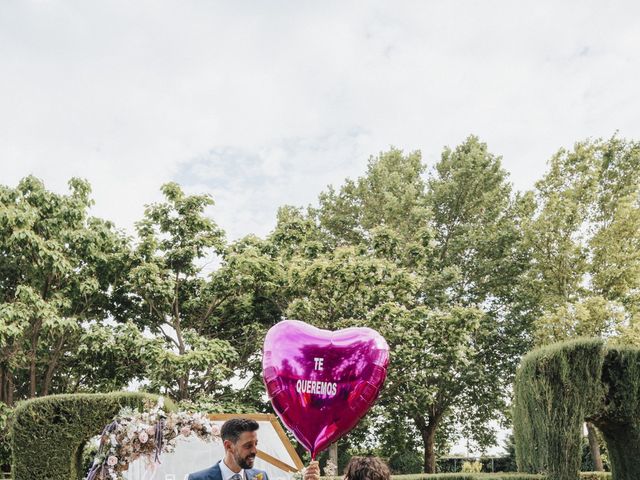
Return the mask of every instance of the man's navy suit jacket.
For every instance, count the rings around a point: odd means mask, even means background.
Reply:
[[[218,462],[213,466],[207,469],[202,470],[194,473],[189,474],[188,480],[223,480],[221,470]],[[245,472],[247,480],[251,480],[257,475],[261,473],[263,474],[263,480],[269,480],[267,475],[265,471],[260,470],[256,469],[246,469]]]

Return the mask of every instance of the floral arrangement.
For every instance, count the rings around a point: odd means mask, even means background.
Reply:
[[[159,461],[161,453],[174,451],[177,439],[195,435],[205,441],[219,441],[221,431],[204,414],[198,413],[177,412],[165,413],[163,399],[160,398],[157,405],[144,412],[137,412],[129,408],[122,409],[114,421],[105,427],[101,435],[99,449],[92,466],[85,480],[123,480],[123,472],[127,470],[131,462],[143,457],[150,466]]]

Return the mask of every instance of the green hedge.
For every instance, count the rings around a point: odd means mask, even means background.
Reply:
[[[0,402],[0,479],[3,471],[7,471],[9,468],[11,457],[11,450],[8,432],[9,432],[9,420],[12,414],[13,409],[2,402]]]
[[[607,389],[603,404],[596,412],[592,413],[591,420],[602,433],[607,446],[612,473],[612,478],[618,480],[640,480],[640,348],[617,347],[607,349],[602,372],[602,380]]]
[[[538,475],[518,473],[443,473],[439,474],[428,474],[402,475],[392,476],[393,480],[543,480],[546,478],[542,475]]]
[[[506,472],[500,473],[453,473],[431,474],[395,475],[391,476],[392,480],[547,480],[546,475]],[[580,472],[580,480],[611,480],[611,473],[607,472]],[[321,480],[343,480],[343,477],[321,477]]]
[[[539,475],[508,472],[502,472],[500,473],[448,473],[428,474],[394,475],[390,476],[392,480],[542,480],[546,479],[543,475]],[[321,477],[321,480],[343,480],[343,477]]]
[[[516,374],[514,408],[514,432],[518,470],[533,473],[546,472],[551,480],[577,480],[581,461],[582,425],[588,412],[594,411],[595,405],[600,403],[603,391],[599,380],[604,360],[604,343],[599,340],[578,340],[553,345],[533,351],[524,357]]]
[[[607,446],[613,480],[640,480],[640,349],[634,347],[608,346],[600,339],[581,339],[557,344],[536,350],[524,357],[516,375],[514,406],[514,430],[518,468],[529,473],[545,472],[550,480],[577,480],[580,467],[580,449],[583,421],[588,420],[601,430]],[[589,479],[604,478],[592,475]]]
[[[109,424],[123,407],[142,408],[147,401],[156,402],[157,396],[138,393],[115,392],[108,394],[55,395],[32,399],[19,403],[14,412],[11,435],[13,455],[12,472],[13,480],[32,480],[36,479],[59,480],[75,480],[83,478],[87,472],[82,471],[82,450],[87,441],[94,436],[100,434],[104,427]],[[165,404],[165,408],[172,409],[172,404]]]
[[[611,480],[612,476],[611,472],[581,472],[580,475],[580,480]]]

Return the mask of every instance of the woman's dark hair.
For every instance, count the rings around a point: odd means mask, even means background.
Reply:
[[[254,420],[242,418],[234,418],[227,421],[222,425],[220,434],[223,441],[225,440],[229,440],[236,443],[243,432],[252,432],[259,429],[259,424]]]
[[[390,480],[390,471],[387,465],[379,457],[352,457],[345,470],[345,480]]]

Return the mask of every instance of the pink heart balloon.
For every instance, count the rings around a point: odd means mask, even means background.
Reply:
[[[369,409],[377,397],[386,377],[386,371],[389,360],[389,347],[382,336],[370,328],[350,328],[333,332],[320,329],[299,321],[287,320],[277,324],[268,331],[264,345],[263,368],[263,378],[274,409],[284,423],[301,443],[311,452],[312,458],[354,427]]]

